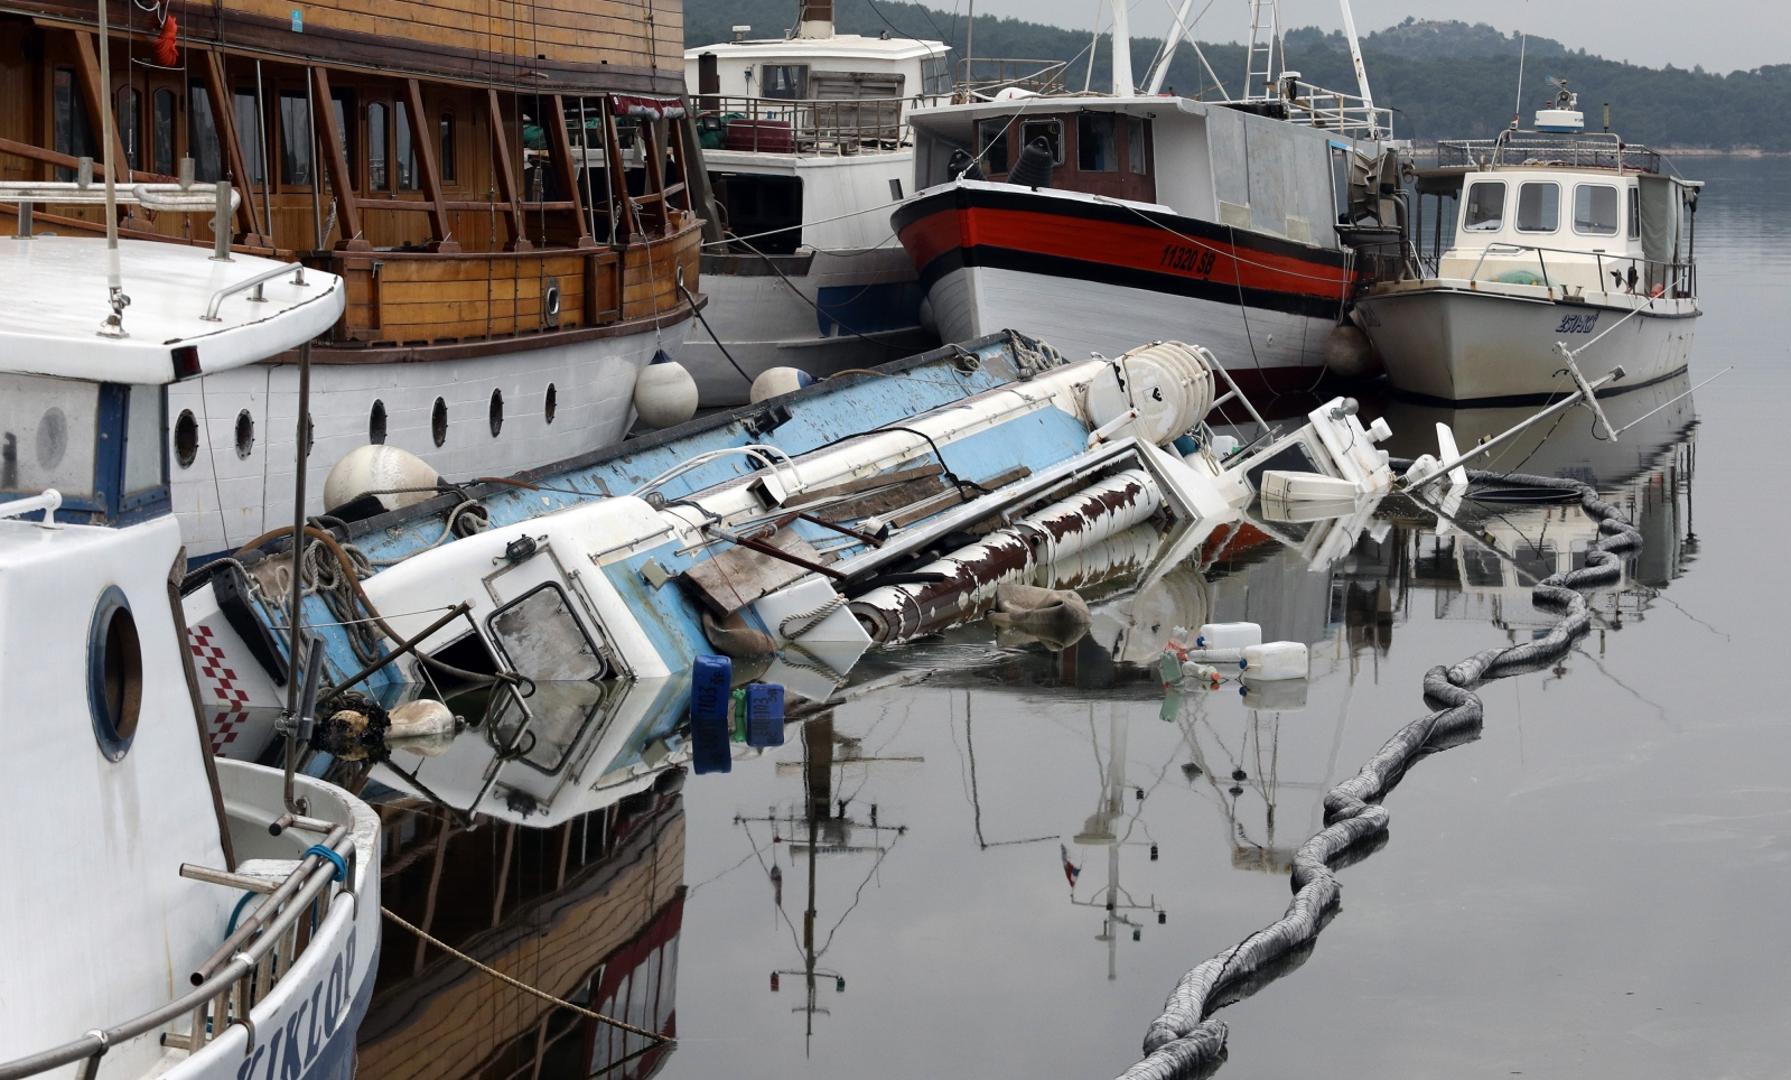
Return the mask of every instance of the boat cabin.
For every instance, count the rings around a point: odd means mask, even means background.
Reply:
[[[1607,132],[1513,130],[1492,140],[1439,143],[1437,167],[1419,171],[1417,224],[1424,234],[1419,253],[1425,277],[1539,286],[1568,297],[1611,292],[1690,299],[1696,295],[1693,224],[1701,184],[1662,173],[1659,155]]]

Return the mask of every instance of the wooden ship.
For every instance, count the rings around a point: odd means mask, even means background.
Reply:
[[[331,0],[299,6],[262,0],[113,0],[106,12],[107,48],[101,48],[99,0],[0,0],[0,180],[22,185],[103,177],[103,110],[111,110],[120,185],[190,180],[230,182],[239,198],[230,225],[230,250],[293,260],[343,276],[349,291],[345,315],[313,350],[306,487],[318,512],[325,473],[342,454],[369,441],[403,447],[449,478],[513,473],[618,441],[632,420],[635,375],[655,357],[677,352],[701,295],[698,277],[702,223],[684,177],[703,175],[683,105],[682,14],[678,3],[552,0],[525,6],[454,0]],[[173,472],[173,497],[191,553],[224,552],[290,517],[298,425],[296,353],[263,364],[175,386],[163,425]],[[213,226],[204,215],[164,214],[121,208],[121,235],[211,245]],[[0,205],[18,232],[101,232],[100,208],[32,206]]]

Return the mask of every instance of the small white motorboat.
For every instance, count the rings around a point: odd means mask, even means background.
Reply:
[[[1563,351],[1569,351],[1588,380],[1622,366],[1627,375],[1600,394],[1614,394],[1665,380],[1687,370],[1698,309],[1693,236],[1694,213],[1702,183],[1663,173],[1661,156],[1608,130],[1587,133],[1575,94],[1562,83],[1558,98],[1536,113],[1536,130],[1508,129],[1494,139],[1439,143],[1437,166],[1418,172],[1418,196],[1437,195],[1424,254],[1409,230],[1394,250],[1363,249],[1373,281],[1357,296],[1354,312],[1396,390],[1445,402],[1484,404],[1569,392],[1577,386]],[[1410,224],[1426,218],[1422,204]]]
[[[0,1077],[348,1077],[354,1069],[356,1028],[369,1000],[380,929],[378,820],[364,803],[333,785],[257,765],[214,759],[198,709],[198,667],[215,668],[218,658],[188,640],[177,591],[187,566],[180,525],[170,506],[168,384],[245,366],[308,342],[342,316],[345,288],[337,276],[241,255],[223,261],[185,244],[24,234],[0,240],[0,293],[9,299],[0,344],[0,668],[0,816],[10,823],[0,912]],[[7,185],[4,196],[26,204],[56,185]]]

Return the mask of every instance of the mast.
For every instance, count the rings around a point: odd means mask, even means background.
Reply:
[[[1130,48],[1127,0],[1110,0],[1113,14],[1113,26],[1111,34],[1112,50],[1112,94],[1117,97],[1129,97],[1135,93]]]
[[[1350,0],[1340,0],[1340,4],[1345,34],[1349,47],[1355,74],[1368,123],[1371,139],[1380,136],[1372,95],[1361,52]]]

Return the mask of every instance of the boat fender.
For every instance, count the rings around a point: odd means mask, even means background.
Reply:
[[[426,501],[437,494],[441,483],[440,475],[418,456],[397,447],[384,444],[371,444],[356,448],[338,460],[327,475],[324,486],[324,506],[331,514],[365,496],[375,497],[384,510],[391,511]]]
[[[733,612],[718,622],[709,612],[704,612],[702,617],[705,634],[710,644],[726,657],[741,658],[760,656],[774,652],[777,644],[767,632],[751,626],[740,612]]]
[[[780,366],[766,369],[754,379],[749,392],[749,402],[756,404],[771,398],[794,392],[812,384],[815,380],[809,373],[794,367]]]
[[[1047,140],[1041,135],[1030,141],[1021,151],[1007,178],[1010,184],[1036,189],[1051,187],[1051,172],[1055,164],[1055,157]]]
[[[661,351],[637,376],[633,394],[633,402],[637,414],[642,421],[653,428],[669,428],[690,420],[696,413],[699,403],[699,392],[694,379],[684,367]]]
[[[391,710],[389,716],[388,739],[402,739],[451,733],[457,728],[457,718],[445,704],[439,701],[420,699],[405,703]]]
[[[335,696],[318,710],[320,718],[312,739],[312,747],[344,760],[380,760],[386,755],[386,738],[391,725],[389,713],[376,701],[362,693],[350,691]]]
[[[1366,334],[1352,323],[1346,322],[1333,327],[1326,340],[1324,351],[1324,364],[1327,371],[1341,378],[1350,379],[1367,379],[1381,373],[1381,365]]]
[[[728,718],[732,665],[728,657],[701,655],[693,659],[690,707],[691,767],[698,774],[731,772],[732,752],[729,743]]]
[[[996,588],[995,609],[988,618],[998,628],[1014,631],[1041,642],[1055,650],[1067,649],[1087,633],[1091,620],[1089,608],[1081,596],[1073,590],[1057,590],[1013,582],[1002,582]]]

